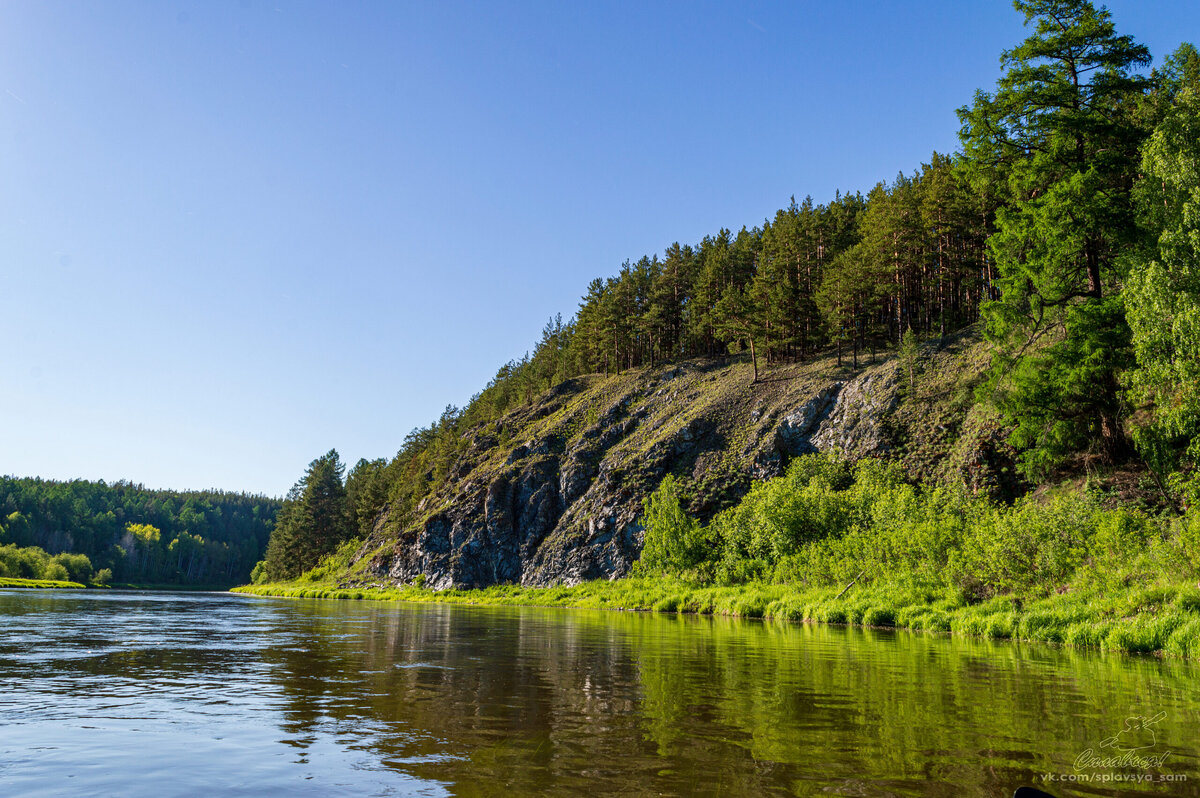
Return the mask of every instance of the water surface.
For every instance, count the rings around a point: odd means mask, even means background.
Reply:
[[[7,795],[193,796],[710,795],[1001,796],[1033,783],[1056,795],[1200,795],[1200,669],[1181,663],[915,634],[614,612],[271,599],[224,594],[0,591],[0,793]],[[1074,767],[1087,750],[1108,757],[1124,752],[1128,766]],[[1158,778],[1151,784],[1117,779]]]

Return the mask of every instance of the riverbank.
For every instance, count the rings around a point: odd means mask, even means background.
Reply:
[[[210,592],[223,592],[231,590],[230,584],[197,585],[164,583],[114,583],[108,584],[84,583],[66,580],[17,578],[9,577],[0,577],[0,588],[65,589],[74,589],[130,591]]]
[[[480,605],[513,605],[688,613],[930,631],[972,637],[1044,642],[1109,651],[1153,654],[1192,660],[1200,659],[1200,589],[1189,583],[1166,583],[1115,591],[1083,588],[1047,594],[1010,594],[971,604],[947,589],[925,589],[882,584],[815,588],[759,583],[734,586],[702,586],[671,579],[631,578],[588,582],[572,587],[531,588],[501,586],[478,590],[435,591],[416,587],[340,588],[334,584],[299,582],[238,587],[232,592],[264,596],[428,602]]]
[[[46,589],[86,589],[85,584],[71,581],[48,579],[35,579],[0,577],[0,588],[23,588]]]
[[[200,592],[228,592],[232,586],[227,583],[198,584],[160,583],[112,583],[103,587],[117,590],[140,591]]]

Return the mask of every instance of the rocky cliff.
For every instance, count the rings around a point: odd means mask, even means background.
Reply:
[[[941,347],[928,347],[914,367],[886,358],[855,371],[829,357],[809,364],[772,367],[753,385],[749,363],[716,361],[673,364],[610,377],[595,376],[568,381],[484,430],[476,430],[444,483],[421,503],[418,520],[400,529],[385,510],[357,555],[344,584],[422,583],[438,589],[511,583],[542,586],[624,575],[640,554],[643,532],[638,522],[643,500],[669,472],[681,480],[691,513],[705,519],[737,501],[755,480],[779,475],[796,455],[822,450],[850,460],[873,456],[897,456],[916,478],[973,480],[990,490],[995,484],[972,477],[972,471],[1006,469],[995,423],[971,416],[970,386],[980,372],[978,346],[968,337]]]

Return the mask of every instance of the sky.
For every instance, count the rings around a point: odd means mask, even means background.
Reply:
[[[615,274],[622,262],[718,231],[759,224],[793,197],[827,201],[838,191],[864,191],[957,146],[955,110],[1000,77],[999,53],[1029,35],[1009,2],[655,2],[355,3],[224,0],[165,2],[0,0],[0,473],[56,479],[125,479],[155,488],[236,490],[282,496],[313,458],[337,447],[344,462],[393,456],[410,430],[435,420],[447,404],[463,405],[508,361],[529,351],[551,315],[571,316],[590,278]],[[1200,40],[1200,2],[1109,2],[1116,26],[1164,57],[1183,40]]]

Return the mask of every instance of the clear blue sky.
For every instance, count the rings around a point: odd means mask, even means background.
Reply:
[[[153,487],[246,489],[281,496],[311,459],[336,446],[346,461],[394,454],[406,433],[480,390],[501,363],[527,351],[552,313],[572,314],[589,279],[614,273],[621,263],[715,231],[759,223],[794,196],[828,200],[836,189],[863,190],[956,145],[955,109],[999,77],[998,54],[1025,36],[1019,16],[1002,0],[928,2],[646,3],[303,3],[283,1],[87,2],[4,0],[0,13],[0,474],[137,480]],[[1109,4],[1118,26],[1162,56],[1186,39],[1200,39],[1200,3],[1123,0]]]

